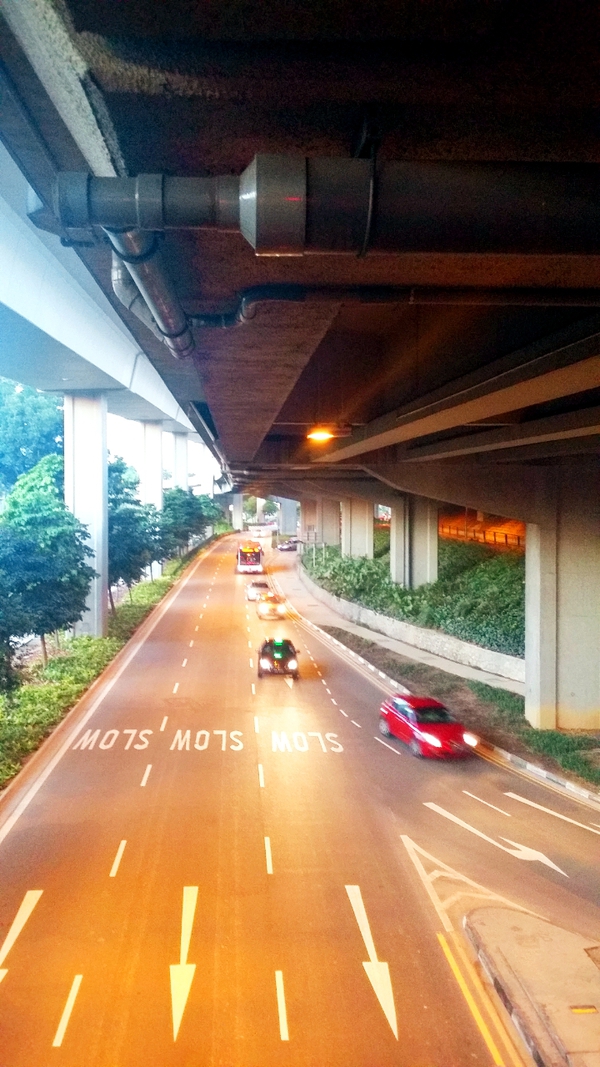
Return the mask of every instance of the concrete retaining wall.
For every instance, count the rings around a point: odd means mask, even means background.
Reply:
[[[301,580],[313,596],[348,620],[405,643],[455,662],[478,668],[505,678],[525,683],[525,663],[524,659],[492,651],[434,630],[419,627],[404,621],[394,619],[357,604],[332,595],[314,582],[299,561],[298,572]]]

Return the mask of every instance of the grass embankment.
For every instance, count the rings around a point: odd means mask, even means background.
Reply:
[[[153,581],[143,582],[133,587],[129,596],[116,607],[116,615],[109,617],[109,636],[105,638],[80,637],[64,640],[62,649],[55,649],[46,668],[40,661],[21,670],[22,685],[9,695],[0,695],[0,789],[20,770],[24,761],[40,744],[89,686],[102,672],[152,609],[165,595],[197,550],[189,555],[167,563],[162,576]]]
[[[380,557],[374,559],[342,557],[337,549],[317,550],[314,555],[309,551],[304,553],[303,562],[310,576],[332,594],[357,603],[391,617],[434,629],[496,651],[522,657],[524,653],[524,553],[517,551],[498,551],[480,544],[441,541],[439,547],[438,581],[415,589],[407,589],[391,581],[389,570],[389,557],[385,549],[385,531],[380,531],[375,548]]]
[[[518,695],[474,681],[466,681],[451,674],[412,660],[340,628],[323,627],[335,638],[417,695],[430,696],[441,701],[467,726],[487,741],[559,774],[600,786],[600,734],[567,734],[554,730],[534,730],[524,717],[524,699]]]

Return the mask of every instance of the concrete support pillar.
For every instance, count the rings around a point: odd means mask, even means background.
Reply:
[[[410,588],[416,588],[424,584],[436,582],[438,574],[438,502],[419,496],[412,496],[410,503]]]
[[[297,518],[298,506],[295,500],[284,498],[280,498],[280,534],[290,536],[296,536],[297,532]]]
[[[83,618],[75,627],[75,634],[98,637],[106,635],[108,600],[108,510],[107,479],[108,463],[106,433],[106,399],[104,395],[87,396],[66,394],[64,398],[64,447],[65,503],[77,518],[88,527],[93,555],[88,561],[99,576],[92,583]]]
[[[300,512],[300,516],[301,540],[305,543],[316,543],[318,530],[317,499],[306,498],[301,501]]]
[[[374,519],[372,502],[359,499],[349,498],[342,501],[342,521],[341,525],[342,555],[349,555],[355,557],[362,557],[373,558],[373,533]]]
[[[552,472],[556,498],[554,512],[544,524],[528,524],[526,540],[526,716],[534,727],[549,729],[600,729],[600,465],[597,461],[581,462],[571,464],[565,461]]]
[[[321,498],[321,537],[323,542],[327,545],[336,547],[340,545],[340,502],[337,500],[332,500],[328,498]]]
[[[142,425],[143,431],[143,453],[142,468],[140,472],[140,496],[143,504],[153,504],[158,510],[162,510],[163,494],[162,422],[158,421],[144,421]]]
[[[233,497],[232,524],[234,530],[239,531],[243,531],[243,494],[237,492]]]
[[[403,500],[391,508],[390,541],[390,576],[392,581],[407,588],[410,584],[409,520],[409,510],[407,500]]]
[[[188,487],[188,435],[185,433],[173,433],[173,450],[174,460],[173,483],[175,487],[181,488],[187,491]]]

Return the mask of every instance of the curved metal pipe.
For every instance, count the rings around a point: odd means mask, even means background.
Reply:
[[[184,358],[191,355],[196,347],[187,318],[163,263],[155,234],[135,230],[117,231],[105,229],[107,236],[115,253],[124,264],[147,306],[161,338],[176,358]]]

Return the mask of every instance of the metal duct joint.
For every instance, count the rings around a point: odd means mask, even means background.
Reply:
[[[194,339],[187,319],[171,281],[164,267],[156,239],[157,234],[132,230],[117,232],[106,229],[106,233],[115,253],[124,264],[146,305],[160,337],[176,358],[184,358],[191,355],[195,348]],[[144,315],[139,313],[134,299],[129,307],[152,330]],[[117,296],[121,299],[120,293],[115,290]]]

